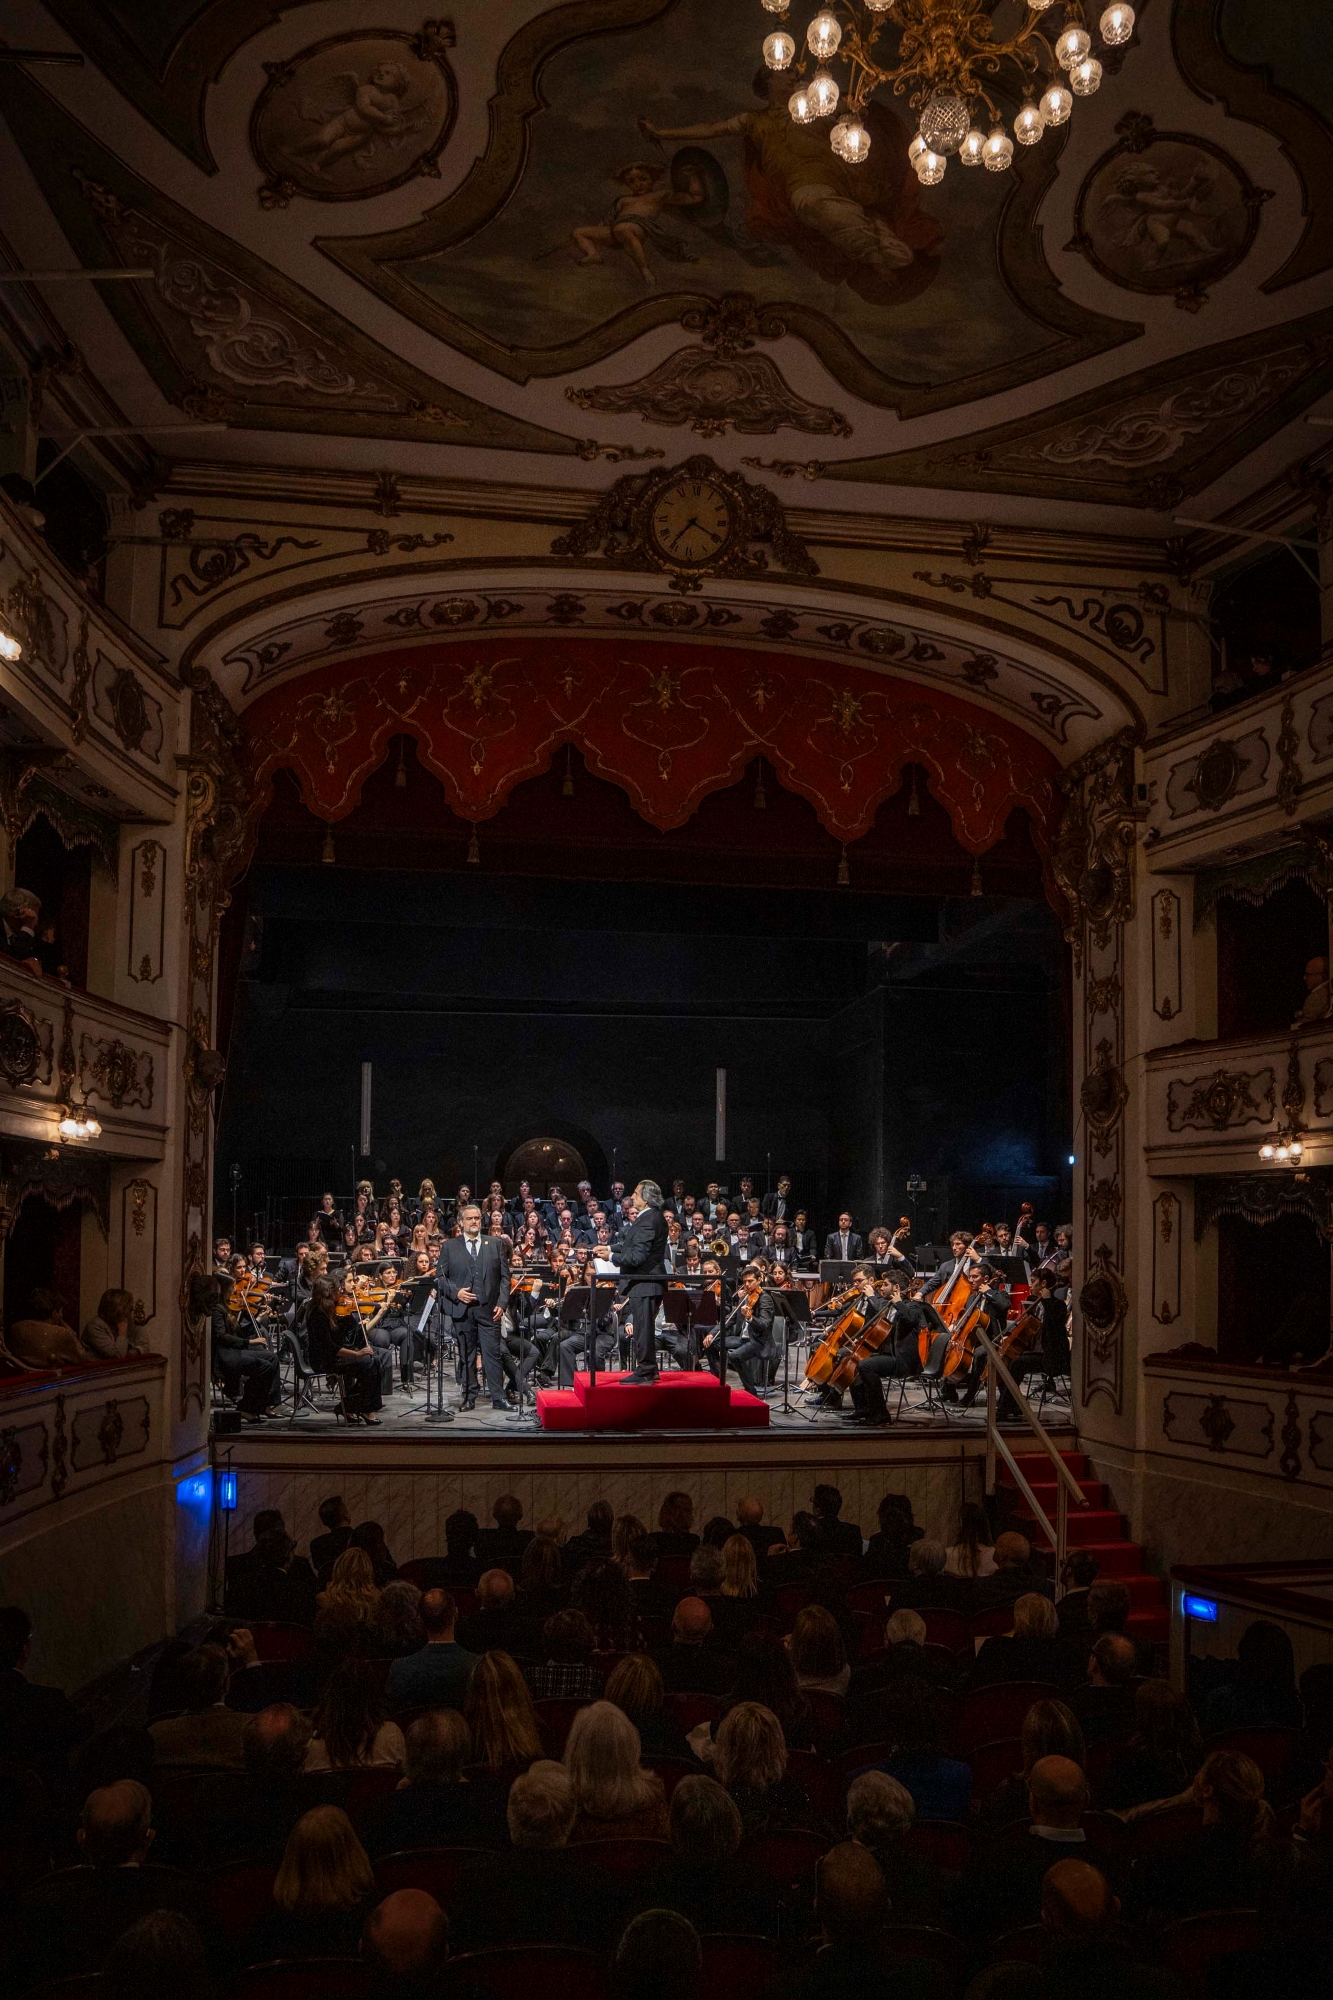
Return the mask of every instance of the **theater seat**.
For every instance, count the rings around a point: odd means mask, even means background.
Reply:
[[[1060,1698],[1061,1690],[1053,1684],[1013,1680],[975,1688],[964,1694],[951,1730],[951,1745],[957,1755],[965,1756],[972,1746],[995,1741],[1000,1738],[1021,1736],[1022,1726],[1028,1710],[1037,1702]]]
[[[544,1751],[548,1757],[558,1760],[562,1758],[569,1733],[575,1717],[581,1709],[589,1705],[586,1700],[571,1698],[544,1698],[533,1703]]]
[[[246,1968],[230,1984],[230,2000],[370,2000],[374,1987],[370,1970],[361,1960],[354,1958],[317,1959],[272,1961]]]
[[[255,1621],[246,1624],[253,1637],[258,1658],[262,1661],[292,1661],[306,1658],[313,1651],[313,1632],[305,1626],[277,1621]]]
[[[567,1850],[577,1871],[588,1877],[592,1883],[608,1880],[624,1883],[644,1876],[663,1866],[672,1857],[670,1843],[664,1840],[640,1838],[617,1838],[572,1844]]]
[[[716,1722],[720,1709],[720,1697],[708,1694],[687,1692],[667,1692],[663,1706],[685,1736],[702,1722]]]
[[[834,1843],[830,1836],[807,1830],[793,1829],[759,1836],[743,1842],[736,1855],[736,1865],[742,1879],[752,1873],[782,1891],[788,1891],[812,1877],[818,1861]]]
[[[787,1773],[803,1785],[810,1801],[813,1816],[821,1820],[838,1815],[841,1802],[841,1780],[838,1767],[812,1750],[788,1751]]]
[[[1250,1910],[1221,1910],[1196,1914],[1170,1926],[1159,1935],[1156,1947],[1159,1963],[1176,1973],[1192,1994],[1202,2000],[1207,1990],[1209,1969],[1217,1959],[1231,1954],[1254,1951],[1260,1940],[1260,1920],[1257,1912]]]
[[[607,1988],[604,1963],[595,1953],[577,1948],[552,1945],[529,1945],[488,1949],[460,1955],[449,1962],[448,1974],[449,1987],[476,1987],[500,2000],[532,2000],[535,1994],[543,2000],[606,2000]]]
[[[970,1862],[976,1842],[976,1836],[972,1828],[966,1824],[941,1820],[918,1821],[908,1829],[904,1845],[914,1853],[926,1855],[941,1868],[953,1872],[961,1872]]]
[[[242,1861],[209,1869],[202,1877],[207,1909],[213,1923],[224,1937],[236,1938],[245,1934],[271,1911],[273,1889],[278,1864]]]
[[[373,1864],[377,1891],[383,1898],[401,1889],[420,1889],[433,1896],[443,1909],[449,1909],[459,1877],[470,1862],[492,1851],[468,1846],[402,1850],[380,1858]]]
[[[1285,1776],[1297,1757],[1302,1741],[1301,1732],[1291,1728],[1265,1727],[1232,1730],[1210,1736],[1205,1745],[1205,1751],[1223,1750],[1251,1758],[1268,1780]]]
[[[779,1974],[783,1967],[785,1952],[775,1941],[760,1937],[728,1934],[712,1934],[702,1937],[702,1973],[700,1990],[704,2000],[755,2000]]]
[[[947,1608],[930,1608],[920,1612],[925,1623],[928,1644],[945,1647],[951,1655],[972,1651],[970,1621],[960,1613]]]

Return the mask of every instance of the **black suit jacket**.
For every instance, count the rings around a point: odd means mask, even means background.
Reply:
[[[310,1560],[317,1574],[331,1569],[334,1563],[350,1544],[353,1528],[349,1525],[336,1528],[312,1538],[310,1546]]]
[[[457,1297],[460,1290],[469,1288],[476,1293],[477,1303],[484,1309],[502,1309],[508,1299],[511,1284],[508,1258],[503,1255],[499,1239],[482,1236],[475,1261],[462,1238],[447,1238],[442,1242],[436,1272],[437,1293],[446,1315],[455,1321],[466,1317],[468,1305]]]
[[[761,1214],[773,1217],[780,1220],[789,1220],[795,1214],[795,1202],[792,1194],[780,1195],[775,1191],[764,1196],[761,1201]]]
[[[609,1260],[617,1265],[627,1285],[663,1284],[666,1278],[665,1253],[668,1240],[667,1222],[663,1210],[650,1205],[639,1213],[628,1230],[608,1251]]]
[[[840,1234],[835,1231],[827,1235],[824,1251],[824,1259],[828,1261],[844,1261],[861,1259],[864,1252],[863,1238],[854,1231],[848,1233],[848,1249],[844,1252]]]
[[[793,1231],[793,1241],[796,1247],[798,1262],[812,1264],[817,1261],[817,1239],[813,1230]]]

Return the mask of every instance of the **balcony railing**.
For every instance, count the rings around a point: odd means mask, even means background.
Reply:
[[[1150,1456],[1167,1456],[1277,1481],[1290,1489],[1298,1482],[1307,1497],[1318,1491],[1325,1506],[1333,1502],[1333,1372],[1325,1369],[1248,1366],[1223,1362],[1205,1351],[1188,1349],[1145,1357],[1146,1448]]]
[[[78,1143],[89,1150],[128,1158],[161,1159],[166,1136],[171,1027],[156,1018],[30,972],[8,959],[0,959],[0,1132],[59,1144],[59,1124],[65,1110],[88,1108],[102,1127],[99,1137]]]
[[[154,1354],[118,1362],[90,1360],[86,1366],[0,1377],[0,1533],[37,1509],[127,1472],[147,1471],[161,1459],[163,1450],[163,1390],[166,1361]]]
[[[1262,1172],[1259,1146],[1294,1126],[1301,1132],[1302,1167],[1333,1163],[1333,1022],[1310,1028],[1220,1041],[1185,1043],[1151,1052],[1146,1059],[1147,1114],[1145,1160],[1154,1174]]]

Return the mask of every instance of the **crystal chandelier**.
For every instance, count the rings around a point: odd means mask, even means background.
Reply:
[[[1023,16],[1007,39],[995,37],[991,0],[837,0],[821,6],[805,28],[805,56],[794,71],[788,110],[794,122],[805,125],[839,114],[829,133],[832,150],[854,165],[866,160],[872,142],[861,115],[882,84],[907,97],[920,119],[907,153],[921,184],[934,186],[942,179],[950,158],[999,173],[1011,166],[1015,145],[1032,146],[1071,117],[1075,98],[1094,95],[1104,76],[1079,0],[1018,0]],[[1131,39],[1136,15],[1126,0],[1111,0],[1098,22],[1101,45],[1116,49]],[[779,73],[797,64],[799,38],[782,26],[763,40],[766,67]],[[1023,95],[1010,132],[985,83],[1000,79]],[[785,20],[792,0],[761,0],[766,12]],[[898,31],[896,53],[879,47],[888,28]],[[840,85],[834,65],[846,65],[846,78]]]

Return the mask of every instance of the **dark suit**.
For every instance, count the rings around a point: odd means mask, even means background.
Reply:
[[[777,1220],[790,1220],[795,1212],[795,1204],[791,1193],[784,1194],[773,1192],[764,1196],[761,1201],[761,1215],[771,1216]]]
[[[465,1237],[444,1239],[437,1264],[436,1290],[444,1312],[452,1321],[462,1357],[464,1403],[475,1400],[475,1360],[480,1347],[487,1393],[493,1404],[503,1404],[503,1376],[501,1359],[499,1316],[509,1299],[510,1267],[498,1238],[476,1238],[475,1256],[469,1249]],[[476,1296],[472,1302],[459,1299],[462,1290],[472,1290]]]
[[[844,1249],[844,1239],[841,1233],[834,1231],[827,1236],[823,1253],[825,1261],[855,1261],[863,1258],[864,1246],[862,1237],[854,1231],[848,1232]]]
[[[337,1527],[311,1539],[310,1559],[317,1576],[323,1578],[332,1568],[337,1559],[349,1546],[353,1530],[351,1525]]]
[[[654,1322],[665,1291],[665,1254],[668,1238],[666,1218],[662,1209],[649,1205],[638,1214],[630,1228],[609,1250],[609,1260],[617,1265],[627,1290],[637,1368],[656,1373]]]
[[[761,1289],[747,1321],[741,1320],[742,1332],[726,1337],[727,1362],[736,1368],[745,1389],[752,1395],[758,1395],[767,1385],[769,1366],[777,1351],[775,1335],[775,1304],[771,1293]]]
[[[792,1238],[796,1251],[798,1264],[812,1266],[817,1262],[817,1238],[812,1230],[800,1231],[793,1230]]]

